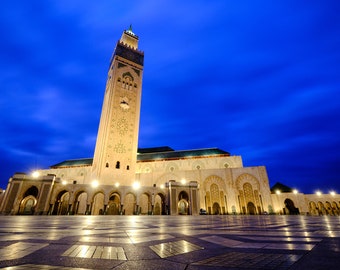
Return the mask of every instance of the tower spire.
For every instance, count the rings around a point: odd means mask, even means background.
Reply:
[[[133,49],[137,49],[138,47],[138,41],[139,39],[137,35],[133,33],[132,28],[132,24],[130,24],[130,26],[128,30],[124,30],[122,35],[120,41],[129,46],[133,48]]]

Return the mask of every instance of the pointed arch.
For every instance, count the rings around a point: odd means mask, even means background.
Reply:
[[[86,191],[80,191],[76,194],[74,202],[72,214],[84,215],[90,213],[87,213],[87,210],[91,210],[87,208],[87,205],[88,195]]]
[[[299,214],[299,212],[298,208],[296,208],[294,203],[291,199],[287,198],[286,200],[285,198],[285,202],[284,200],[286,214],[295,215]]]
[[[36,198],[37,198],[39,191],[37,187],[35,186],[30,186],[32,187],[28,188],[24,194],[24,197],[28,196],[32,196]]]
[[[239,206],[240,209],[243,214],[260,214],[264,211],[261,203],[260,194],[260,185],[258,179],[254,176],[247,173],[245,173],[236,178],[236,186],[238,190],[239,194],[238,196]],[[254,204],[255,210],[254,210],[252,206],[253,206]]]
[[[156,215],[162,215],[166,214],[165,197],[165,195],[161,193],[157,193],[154,199],[154,205],[153,214]]]
[[[188,215],[189,213],[189,196],[187,192],[185,191],[181,191],[178,196],[178,214],[181,215]]]
[[[68,214],[69,207],[70,193],[66,190],[62,190],[57,194],[56,199],[51,212],[52,215],[64,215]]]
[[[32,196],[33,195],[28,195],[27,197],[26,195],[20,203],[19,212],[20,215],[30,215],[34,214],[34,209],[37,203],[37,201],[36,197]]]
[[[123,214],[127,215],[131,215],[136,214],[136,198],[135,194],[131,193],[129,193],[125,195],[124,200],[124,207]]]
[[[121,197],[119,193],[117,192],[112,192],[109,197],[109,200],[106,212],[107,215],[117,215],[121,214]]]
[[[97,192],[93,197],[92,204],[91,215],[100,215],[104,214],[104,201],[105,197],[103,192]]]
[[[140,209],[140,214],[146,215],[151,213],[151,199],[149,195],[150,194],[144,193],[142,195],[141,193],[139,205]]]
[[[203,188],[205,193],[206,201],[206,208],[208,213],[211,214],[225,214],[227,211],[226,195],[227,195],[226,189],[226,185],[222,178],[216,175],[211,175],[204,180],[203,184]],[[218,206],[218,211],[217,208],[217,204]]]

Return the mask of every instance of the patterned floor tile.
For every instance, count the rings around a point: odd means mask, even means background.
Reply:
[[[198,246],[184,240],[179,241],[164,243],[156,245],[150,247],[159,257],[164,258],[182,254],[187,253],[194,251],[203,249],[203,247]]]
[[[73,245],[61,255],[63,256],[72,257],[94,259],[100,259],[121,260],[127,260],[124,250],[122,247],[100,246],[78,245]]]

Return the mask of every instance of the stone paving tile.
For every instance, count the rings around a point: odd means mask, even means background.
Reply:
[[[148,242],[153,241],[165,240],[174,238],[174,236],[170,235],[166,234],[168,235],[155,235],[151,236],[137,237],[131,237],[131,242],[135,244],[140,243]]]
[[[198,246],[184,240],[180,240],[182,241],[170,242],[164,243],[156,245],[150,247],[159,257],[164,258],[173,256],[190,252],[203,249],[203,247]]]
[[[163,260],[159,259],[150,261],[148,260],[132,261],[128,261],[123,263],[118,266],[115,267],[114,270],[153,270],[151,269],[160,270],[170,270],[168,269],[175,270],[185,270],[187,269],[187,265],[183,263],[175,262],[167,260]]]
[[[6,267],[2,269],[9,270],[20,270],[35,269],[47,270],[47,269],[51,270],[55,269],[72,270],[90,270],[92,269],[84,268],[75,268],[58,266],[44,265],[30,264],[26,264],[24,265],[16,266]]]
[[[311,244],[302,244],[284,243],[270,243],[263,248],[268,249],[277,249],[294,250],[304,250],[308,251],[314,248],[315,245]]]
[[[0,256],[1,260],[5,261],[6,260],[11,260],[21,258],[38,250],[44,247],[48,246],[48,244],[34,243],[21,242],[17,242],[6,247],[0,249]]]
[[[261,269],[287,269],[297,261],[301,258],[301,255],[281,254],[250,253],[231,252],[214,257],[194,263],[192,265],[202,265],[214,267],[227,267]]]
[[[239,245],[243,243],[243,242],[227,238],[218,236],[210,236],[206,237],[202,237],[199,239],[206,241],[217,244],[228,247],[231,247]]]
[[[111,243],[126,244],[130,244],[132,243],[131,239],[127,238],[120,237],[120,238],[101,237],[90,236],[86,236],[79,238],[79,241],[82,242],[92,242],[107,243]]]
[[[38,240],[59,240],[62,236],[51,235],[45,234],[40,234],[24,235],[24,236],[20,234],[8,234],[0,237],[0,241],[16,241],[33,239]]]
[[[250,237],[241,237],[249,240],[264,241],[272,241],[289,242],[319,242],[323,239],[318,238],[302,237],[275,237],[257,236],[254,236]]]
[[[294,250],[310,250],[316,245],[310,244],[306,244],[298,243],[300,244],[292,243],[281,243],[281,239],[277,239],[275,240],[279,242],[277,243],[265,242],[258,243],[252,242],[246,242],[238,241],[231,239],[223,237],[217,236],[207,236],[209,237],[205,237],[199,238],[202,240],[221,245],[226,247],[241,248],[253,248],[257,249],[261,248],[266,249],[273,249]],[[263,240],[265,239],[264,237]]]

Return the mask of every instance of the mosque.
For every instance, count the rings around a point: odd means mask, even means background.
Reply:
[[[138,49],[138,36],[130,29],[124,31],[114,50],[110,63],[94,154],[93,158],[66,160],[42,170],[38,170],[34,174],[16,173],[10,178],[5,191],[0,189],[0,214],[7,215],[160,215],[239,214],[282,214],[339,215],[340,207],[340,196],[334,193],[305,195],[278,183],[271,190],[265,166],[243,167],[241,156],[234,156],[224,150],[217,148],[186,150],[175,150],[168,146],[149,148],[138,148],[138,140],[142,85],[144,53]]]

